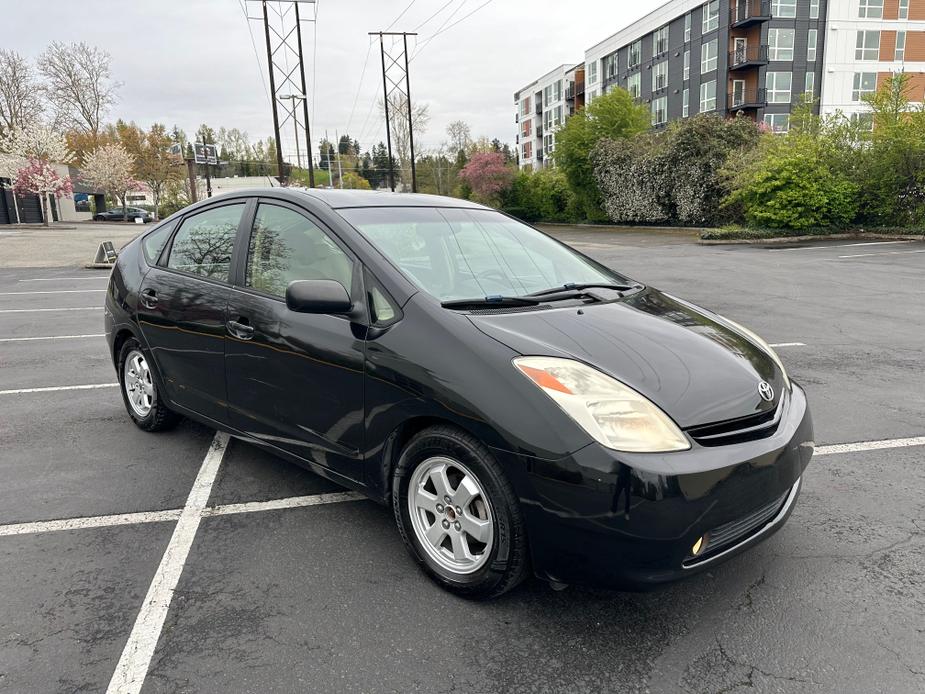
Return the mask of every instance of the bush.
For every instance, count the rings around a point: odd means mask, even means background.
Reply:
[[[504,197],[502,206],[505,211],[512,215],[529,222],[545,221],[550,222],[578,222],[581,216],[576,207],[575,199],[564,173],[556,169],[548,168],[534,172],[530,171],[520,171],[515,175],[511,188]]]
[[[602,140],[592,153],[595,177],[601,193],[604,210],[613,222],[649,224],[711,225],[721,223],[728,212],[721,211],[721,202],[729,193],[728,182],[719,175],[719,171],[731,154],[738,151],[754,149],[760,136],[754,122],[746,118],[725,120],[713,115],[700,115],[671,123],[663,132],[639,134],[627,141]]]

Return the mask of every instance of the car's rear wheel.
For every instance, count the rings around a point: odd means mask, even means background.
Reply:
[[[158,396],[157,384],[153,371],[153,366],[143,352],[140,344],[135,338],[129,338],[121,347],[119,361],[119,379],[124,402],[129,415],[138,427],[149,432],[165,430],[174,427],[181,417],[168,408]]]
[[[470,435],[449,426],[438,426],[424,430],[412,438],[404,449],[394,472],[392,490],[393,511],[405,544],[426,573],[443,587],[463,596],[475,598],[493,598],[509,590],[526,578],[528,566],[526,534],[516,495],[497,462],[487,448]]]

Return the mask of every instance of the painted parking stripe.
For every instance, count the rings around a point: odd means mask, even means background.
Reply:
[[[35,291],[13,292],[0,292],[0,296],[13,296],[36,295],[63,294],[78,293],[94,293],[108,291],[105,289],[89,289],[79,290],[71,289],[69,290],[49,290]]]
[[[229,441],[228,434],[217,432],[205,457],[185,505],[181,512],[172,536],[149,588],[107,690],[107,694],[136,694],[140,692],[164,624],[172,598],[186,562]]]
[[[910,254],[925,253],[925,250],[915,250],[913,251],[894,251],[874,253],[857,254],[838,256],[839,259],[846,259],[863,257],[880,256],[893,255]]]
[[[248,513],[287,509],[362,500],[368,497],[355,492],[336,492],[278,499],[266,501],[229,504],[205,509],[203,516],[218,516],[243,513]]]
[[[814,455],[821,456],[834,454],[909,447],[918,446],[925,446],[925,436],[917,437],[869,441],[819,446],[815,448]]]
[[[0,526],[0,536],[8,536],[93,528],[161,522],[177,520],[180,516],[181,509],[131,513],[92,517],[82,517],[60,520],[30,522]]]
[[[786,342],[782,343],[771,343],[768,345],[774,348],[797,347],[806,346],[806,344],[801,342]]]
[[[0,390],[0,395],[12,395],[51,392],[77,390],[89,390],[116,387],[120,384],[117,383],[107,383],[103,384],[91,384],[66,386],[44,387],[22,389]]]
[[[767,249],[774,252],[809,250],[826,249],[848,247],[899,244],[912,243],[912,240],[899,240],[895,241],[860,242],[845,244],[834,244],[823,246],[806,246],[786,248],[779,248]]]
[[[37,278],[19,279],[18,282],[54,281],[75,281],[98,280],[108,280],[108,275],[100,275],[92,277],[87,276],[81,277],[59,277]]]
[[[54,340],[80,339],[104,337],[106,334],[84,334],[82,335],[73,335],[51,336],[32,337],[10,338],[0,338],[0,343],[13,342],[35,341]]]
[[[95,306],[93,307],[58,308],[21,309],[0,309],[0,313],[20,313],[43,312],[75,311],[98,311],[102,310],[102,306]]]

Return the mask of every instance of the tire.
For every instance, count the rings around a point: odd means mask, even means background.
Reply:
[[[153,372],[154,366],[143,353],[140,343],[134,338],[128,338],[121,347],[118,362],[118,373],[121,392],[126,409],[131,419],[140,429],[150,432],[164,431],[173,428],[180,421],[181,416],[169,409],[158,396],[155,376]]]
[[[104,217],[100,215],[95,215],[93,218],[94,221],[105,221]]]
[[[499,465],[485,446],[472,436],[453,427],[440,425],[423,430],[411,439],[402,452],[392,477],[392,504],[396,522],[405,545],[423,570],[440,586],[460,596],[476,599],[489,599],[499,596],[518,585],[527,576],[529,565],[526,532],[517,497]],[[447,495],[453,503],[446,503]]]

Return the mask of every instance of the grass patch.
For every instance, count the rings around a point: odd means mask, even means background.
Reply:
[[[737,226],[726,226],[717,228],[703,229],[699,237],[704,240],[758,240],[778,238],[790,238],[794,237],[862,234],[903,235],[925,235],[925,227],[856,227],[848,228],[816,227],[796,230],[789,229],[752,228]]]

